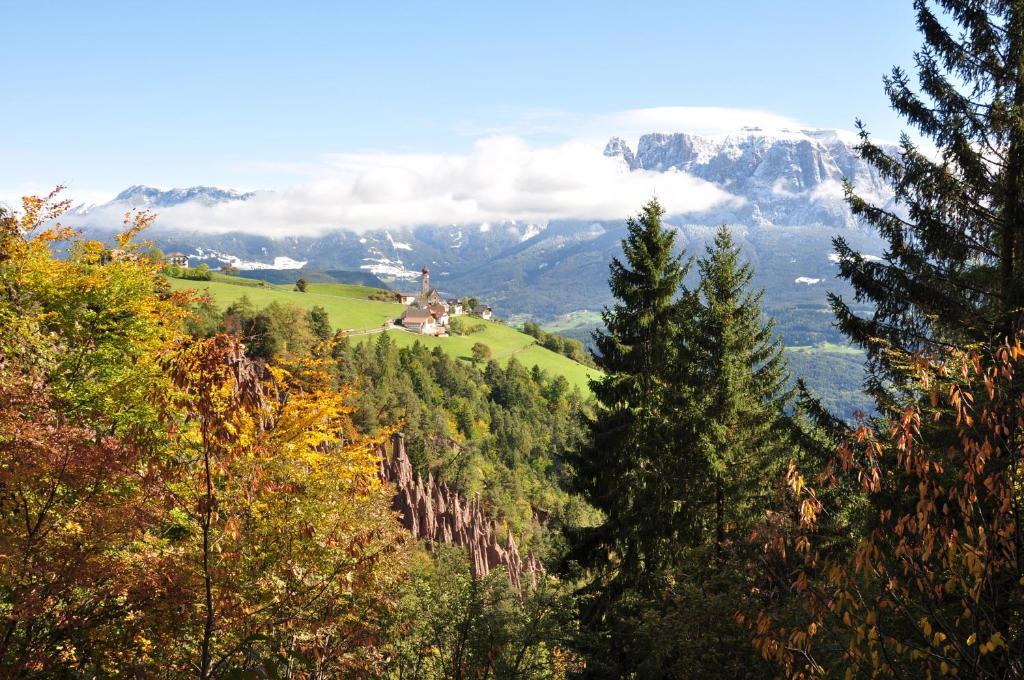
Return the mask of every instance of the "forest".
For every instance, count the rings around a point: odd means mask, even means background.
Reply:
[[[889,244],[882,258],[865,257],[836,236],[839,270],[856,295],[830,298],[836,335],[867,356],[860,414],[849,420],[814,390],[840,369],[817,364],[835,353],[808,353],[792,363],[740,249],[724,224],[703,252],[682,252],[656,198],[628,218],[621,256],[609,263],[610,304],[587,357],[582,343],[527,325],[526,332],[547,348],[601,369],[586,395],[559,375],[519,361],[456,357],[418,343],[400,347],[386,334],[357,336],[334,330],[327,311],[273,302],[259,309],[245,297],[223,308],[196,290],[173,287],[146,237],[154,215],[134,211],[113,243],[90,240],[77,232],[60,188],[0,214],[0,676],[14,678],[994,678],[1024,678],[1024,538],[1021,525],[1024,404],[1024,8],[1017,2],[938,1],[914,3],[924,46],[916,55],[916,76],[895,68],[884,84],[892,106],[929,146],[906,134],[894,154],[860,125],[860,154],[890,183],[897,200],[878,206],[846,184],[852,214]],[[406,488],[443,487],[446,507],[400,502],[382,471],[401,433],[411,470]],[[494,544],[468,545],[444,518],[467,516],[478,509],[497,530]],[[529,555],[530,578],[481,567],[480,552]],[[413,520],[441,522],[430,540],[408,530]]]

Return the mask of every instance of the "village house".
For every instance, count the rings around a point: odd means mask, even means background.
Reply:
[[[438,328],[436,318],[428,310],[417,307],[409,307],[403,313],[401,317],[401,325],[405,328],[413,332],[424,334],[435,334]]]
[[[439,326],[448,326],[449,322],[449,312],[444,305],[437,303],[429,304],[426,308],[435,318]]]
[[[402,292],[397,294],[398,301],[402,304],[407,306],[411,305],[416,302],[417,296],[412,293],[408,293]]]
[[[457,299],[450,299],[447,301],[448,305],[448,311],[451,316],[460,316],[464,314],[464,309],[461,301]]]
[[[188,267],[188,256],[180,252],[173,252],[165,255],[165,262],[167,266],[178,267]]]
[[[475,306],[472,311],[472,314],[481,318],[485,320],[490,320],[492,317],[492,309],[490,306],[482,305]]]

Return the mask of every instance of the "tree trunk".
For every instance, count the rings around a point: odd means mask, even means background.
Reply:
[[[210,560],[210,533],[212,520],[213,502],[213,490],[209,448],[204,423],[203,441],[204,439],[205,494],[201,511],[202,532],[203,536],[202,554],[206,612],[201,650],[201,658],[199,670],[199,680],[207,680],[212,672],[211,663],[211,649],[214,626],[214,612],[212,592],[212,578]]]
[[[722,480],[720,475],[716,475],[715,484],[716,520],[716,555],[721,556],[723,544],[725,540],[724,523],[724,496]]]

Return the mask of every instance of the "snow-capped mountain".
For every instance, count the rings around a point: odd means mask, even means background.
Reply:
[[[135,208],[146,207],[168,207],[193,202],[205,205],[212,205],[227,201],[246,200],[254,196],[253,192],[240,192],[230,189],[206,186],[197,186],[185,188],[175,188],[168,190],[163,190],[143,185],[133,185],[118,194],[112,202]]]
[[[679,228],[681,245],[697,255],[716,226],[727,222],[758,270],[757,284],[768,288],[767,305],[820,302],[826,289],[844,290],[835,277],[836,264],[828,259],[832,237],[840,232],[867,253],[881,253],[877,238],[857,225],[844,202],[842,181],[848,178],[859,194],[884,205],[892,195],[874,171],[855,154],[856,139],[847,133],[817,130],[767,132],[748,128],[733,134],[710,137],[682,133],[642,135],[634,149],[623,139],[611,138],[604,155],[622,160],[623,172],[690,173],[737,198],[704,212],[670,215],[667,222]],[[529,223],[511,221],[394,228],[357,232],[339,229],[317,236],[269,237],[237,232],[215,234],[155,228],[149,235],[162,249],[187,252],[195,263],[241,263],[250,268],[272,268],[275,262],[304,263],[306,270],[349,270],[374,275],[399,288],[411,285],[423,266],[430,266],[433,280],[442,292],[480,295],[493,303],[502,315],[527,314],[542,319],[581,309],[598,310],[610,300],[606,282],[609,260],[618,254],[624,221],[536,220]],[[227,201],[249,201],[254,194],[210,187],[163,190],[134,185],[105,205],[81,210],[79,223],[100,232],[114,226],[91,221],[92,216],[117,215],[132,207],[158,208],[191,204],[214,206]]]
[[[604,155],[621,158],[631,171],[685,172],[715,184],[745,200],[740,206],[712,212],[701,220],[764,226],[792,226],[817,224],[855,228],[855,223],[844,201],[843,180],[848,179],[863,197],[885,204],[892,194],[876,172],[856,154],[857,139],[850,134],[832,130],[780,131],[769,133],[749,128],[734,134],[706,137],[683,133],[642,135],[635,154],[626,142],[616,137],[608,142]]]

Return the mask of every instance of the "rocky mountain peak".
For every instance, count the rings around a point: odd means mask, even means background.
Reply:
[[[619,137],[612,137],[607,144],[603,152],[605,156],[616,158],[622,158],[631,171],[639,167],[633,152],[627,143]]]
[[[252,192],[245,193],[230,189],[208,186],[196,186],[163,190],[154,187],[143,185],[133,185],[121,192],[114,198],[114,202],[121,202],[136,207],[167,207],[194,201],[206,205],[211,205],[226,201],[245,200],[253,196]]]
[[[686,133],[652,133],[641,136],[634,156],[619,137],[612,137],[605,149],[605,155],[621,157],[629,163],[630,169],[652,172],[685,172],[714,184],[743,200],[741,207],[701,217],[700,222],[708,220],[766,226],[822,224],[851,227],[855,224],[845,203],[842,186],[844,179],[849,179],[860,195],[883,205],[891,199],[891,191],[873,168],[863,161],[856,152],[856,138],[833,130],[784,130],[766,131],[759,128],[744,128],[730,134],[707,136]]]

